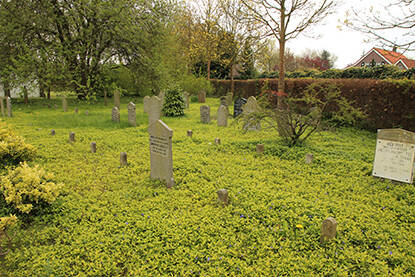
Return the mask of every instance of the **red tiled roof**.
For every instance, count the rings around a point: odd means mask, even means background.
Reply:
[[[415,60],[410,59],[406,58],[401,60],[406,64],[406,66],[409,68],[407,69],[414,68],[415,66]]]
[[[409,68],[415,67],[415,60],[408,59],[408,58],[401,53],[393,52],[395,51],[390,51],[378,48],[372,48],[375,50],[380,54],[392,64],[394,65],[400,60]]]

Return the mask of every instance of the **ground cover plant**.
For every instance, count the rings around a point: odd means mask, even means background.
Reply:
[[[214,120],[209,124],[200,124],[199,107],[204,104],[192,103],[181,118],[164,117],[163,121],[173,130],[173,166],[176,186],[169,190],[160,182],[149,180],[150,173],[147,118],[143,111],[142,99],[123,99],[121,106],[121,124],[111,122],[111,107],[101,103],[80,103],[69,98],[69,111],[65,113],[60,109],[48,109],[45,102],[38,100],[26,105],[17,102],[14,106],[14,117],[5,119],[14,132],[36,148],[37,155],[32,164],[36,164],[53,174],[55,182],[64,184],[61,194],[48,211],[34,216],[29,223],[19,222],[13,230],[11,246],[1,245],[10,252],[0,258],[0,275],[11,276],[219,276],[274,276],[278,275],[385,276],[415,276],[415,190],[413,185],[395,183],[373,178],[371,173],[375,147],[375,133],[351,128],[328,129],[314,135],[301,146],[290,148],[271,130],[243,133],[235,127],[219,128]],[[330,215],[338,221],[338,231],[336,239],[322,245],[319,241],[321,222]],[[137,127],[130,127],[127,120],[127,104],[130,100],[137,104]],[[230,194],[230,205],[223,207],[217,203],[216,190],[226,187]],[[128,154],[128,167],[119,167],[120,151]],[[215,112],[219,105],[219,99],[208,98],[207,103]],[[315,159],[312,164],[304,164],[305,153],[313,153]],[[265,144],[265,154],[255,154],[255,146],[259,143]],[[69,132],[76,132],[76,142],[68,143]],[[97,153],[90,153],[91,141],[97,142]],[[0,218],[10,216],[0,207]],[[188,129],[194,130],[192,138],[185,136]],[[215,137],[221,138],[221,145],[214,145]],[[60,106],[58,98],[49,101],[53,108],[54,101]],[[52,128],[57,132],[55,136],[49,135]],[[73,113],[76,105],[79,110],[79,114]]]

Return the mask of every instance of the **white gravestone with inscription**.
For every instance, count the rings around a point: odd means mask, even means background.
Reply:
[[[408,183],[412,183],[415,169],[415,133],[400,129],[379,129],[378,131],[375,157],[372,175],[374,176],[393,180]]]
[[[172,141],[173,131],[165,123],[159,120],[149,126],[150,148],[151,177],[151,178],[156,179],[164,180],[169,188],[174,186],[173,170],[172,147]]]

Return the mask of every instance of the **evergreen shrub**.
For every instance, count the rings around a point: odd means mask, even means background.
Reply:
[[[181,89],[177,88],[172,88],[174,89],[169,89],[166,91],[163,106],[162,111],[165,116],[172,117],[183,116],[185,107],[183,96],[183,92]]]

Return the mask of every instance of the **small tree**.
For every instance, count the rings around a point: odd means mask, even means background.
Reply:
[[[175,89],[170,89],[166,91],[162,111],[165,116],[172,117],[183,116],[184,114],[184,109],[185,107],[182,90],[178,88],[173,88]]]

